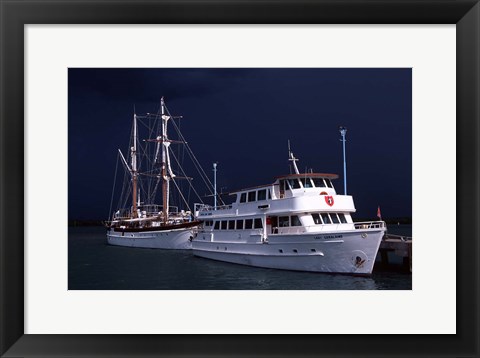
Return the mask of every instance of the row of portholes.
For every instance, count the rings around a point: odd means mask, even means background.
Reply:
[[[292,249],[293,254],[294,253],[298,253],[298,250],[296,249]],[[279,253],[284,253],[283,249],[278,249]],[[316,249],[312,249],[314,248],[310,249],[311,252],[317,252]],[[220,246],[217,246],[216,248],[217,250],[221,250]],[[227,247],[224,247],[224,251],[227,251]]]
[[[130,237],[147,237],[151,236],[151,234],[130,234]],[[126,236],[125,235],[125,233],[123,230],[122,232],[122,237]],[[161,236],[165,235],[162,233],[159,235]],[[164,236],[168,236],[168,234],[164,234],[166,235]]]
[[[298,250],[296,249],[292,249],[293,254],[294,253],[298,253]],[[311,252],[317,252],[316,249],[312,249],[314,248],[310,249]],[[279,251],[278,249],[279,253],[284,253],[283,249],[279,249]]]

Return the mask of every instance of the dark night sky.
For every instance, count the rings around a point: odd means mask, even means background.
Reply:
[[[300,171],[311,168],[316,172],[336,173],[341,176],[334,183],[338,193],[343,194],[343,173],[342,148],[338,126],[347,126],[347,176],[348,194],[353,195],[357,211],[353,218],[374,218],[379,204],[384,218],[410,216],[412,211],[412,86],[411,69],[69,69],[68,138],[69,220],[103,220],[109,217],[110,202],[118,148],[126,152],[135,105],[137,115],[157,111],[161,96],[165,97],[167,105],[173,115],[182,115],[181,128],[195,154],[207,173],[212,176],[212,162],[218,162],[218,187],[228,191],[273,182],[275,176],[289,173],[287,140],[291,141],[292,150],[297,158]]]

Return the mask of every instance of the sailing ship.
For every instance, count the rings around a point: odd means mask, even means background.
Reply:
[[[293,163],[294,173],[279,177],[271,184],[241,190],[231,193],[234,197],[233,203],[229,205],[211,206],[201,203],[195,205],[195,215],[203,223],[192,243],[193,254],[198,257],[258,267],[290,270],[361,275],[371,275],[379,246],[386,230],[385,221],[353,222],[351,215],[355,210],[354,202],[351,195],[338,195],[331,181],[339,175],[322,173],[300,173],[296,163],[297,159],[289,149],[289,160]]]
[[[122,164],[125,170],[124,186],[119,201],[119,209],[112,213],[111,220],[106,222],[108,244],[114,245],[134,247],[168,249],[190,249],[192,239],[200,222],[195,220],[189,207],[188,200],[182,192],[182,185],[178,182],[184,178],[189,184],[189,193],[191,189],[191,178],[186,176],[181,164],[181,158],[171,150],[171,144],[180,144],[187,148],[187,152],[200,172],[203,179],[209,181],[184,138],[174,120],[181,117],[173,117],[168,110],[162,96],[159,111],[154,114],[148,113],[143,116],[138,116],[134,113],[132,134],[130,144],[129,153],[127,160],[120,149],[118,159]],[[171,140],[168,135],[168,125],[171,121],[174,125],[180,140]],[[154,138],[139,140],[139,121],[143,125],[145,134]],[[176,198],[187,209],[181,209],[177,206],[172,205],[173,188],[177,193]],[[173,171],[174,163],[178,164],[178,175]],[[160,196],[162,205],[156,204]],[[132,205],[126,207],[127,202]],[[182,157],[186,156],[184,151]],[[142,171],[141,165],[145,167]]]

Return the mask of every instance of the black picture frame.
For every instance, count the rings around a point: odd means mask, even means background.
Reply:
[[[1,266],[0,319],[0,355],[4,357],[57,356],[316,356],[388,357],[419,356],[479,357],[479,182],[480,6],[477,0],[390,1],[386,0],[370,1],[357,0],[331,1],[286,0],[280,1],[182,1],[155,1],[113,0],[98,1],[40,0],[36,1],[0,0],[1,21],[0,126],[1,145],[0,160],[0,253]],[[24,144],[24,24],[151,24],[155,23],[182,23],[201,24],[205,23],[286,24],[320,23],[385,24],[456,24],[457,57],[457,116],[456,129],[457,157],[456,190],[457,199],[456,238],[452,238],[452,246],[456,241],[457,315],[457,335],[221,335],[24,335],[24,328]],[[379,325],[385,312],[378,312]],[[446,264],[440,270],[449,270]]]

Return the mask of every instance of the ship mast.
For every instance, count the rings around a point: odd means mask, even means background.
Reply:
[[[134,125],[133,123],[134,128],[133,145],[131,148],[131,161],[132,181],[133,185],[132,192],[132,201],[133,205],[132,210],[132,217],[137,217],[137,179],[138,175],[137,170],[137,153],[136,155],[137,149],[137,118],[135,113],[134,116]]]
[[[162,158],[161,175],[163,180],[162,184],[163,212],[163,222],[166,226],[168,220],[169,192],[169,177],[167,174],[167,169],[168,147],[169,143],[167,137],[167,124],[170,117],[165,114],[165,108],[164,99],[162,96],[161,101],[162,135],[161,141],[162,147]]]

